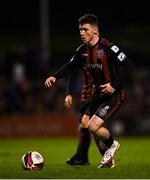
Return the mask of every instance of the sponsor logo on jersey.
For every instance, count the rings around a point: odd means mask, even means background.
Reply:
[[[122,51],[118,56],[117,58],[121,61],[123,61],[126,57],[126,56]]]
[[[102,64],[86,64],[84,67],[85,70],[90,68],[94,69],[98,69],[102,70]]]
[[[115,46],[110,47],[112,48],[110,49],[116,53],[120,50],[119,49],[118,47],[114,45]]]

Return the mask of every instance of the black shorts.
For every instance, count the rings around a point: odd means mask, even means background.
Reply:
[[[95,98],[90,100],[89,105],[85,114],[86,114],[91,117],[94,115],[98,116],[99,117],[103,120],[105,121],[106,120],[113,115],[114,115],[114,113],[118,110],[121,105],[123,101],[123,99],[122,101],[119,93],[116,93],[111,96],[107,95],[106,95],[99,98]]]
[[[81,101],[80,106],[80,111],[79,114],[80,112],[80,117],[82,117],[87,111],[89,107],[89,101],[87,100],[85,101]]]

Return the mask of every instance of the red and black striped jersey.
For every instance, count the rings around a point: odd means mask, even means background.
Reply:
[[[92,77],[88,71],[84,71],[83,74],[83,83],[81,93],[81,101],[84,101],[89,99],[90,97],[91,99],[92,93]]]
[[[93,46],[89,46],[88,44],[82,44],[75,52],[71,60],[67,63],[54,74],[54,77],[59,78],[63,77],[71,73],[75,68],[80,69],[82,70],[84,74],[84,78],[87,79],[90,77],[92,92],[92,95],[97,96],[101,95],[101,92],[100,85],[104,84],[109,82],[115,89],[119,91],[123,89],[123,87],[129,76],[132,71],[132,63],[123,51],[116,45],[115,45],[107,40],[102,38]],[[87,85],[86,82],[85,85]],[[83,90],[84,92],[84,87]]]
[[[90,97],[91,99],[92,93],[92,78],[89,72],[88,71],[84,71],[82,75],[82,79],[81,83],[82,83],[80,87],[81,87],[80,99],[81,101],[85,101],[89,99]],[[67,82],[66,95],[73,95],[74,93],[76,79],[78,76],[79,75],[75,72],[73,73],[67,78]]]

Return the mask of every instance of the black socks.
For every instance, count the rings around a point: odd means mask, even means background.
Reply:
[[[114,140],[111,135],[107,140],[103,141],[104,144],[109,148],[110,148],[114,141]]]
[[[91,136],[89,131],[88,128],[81,128],[80,131],[80,138],[77,150],[77,153],[76,154],[82,157],[83,157],[87,158],[88,156],[88,152],[91,141]]]

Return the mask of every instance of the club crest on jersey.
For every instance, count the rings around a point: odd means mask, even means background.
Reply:
[[[102,58],[103,50],[102,49],[98,49],[97,52],[97,59],[101,59]]]

